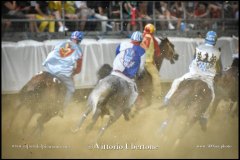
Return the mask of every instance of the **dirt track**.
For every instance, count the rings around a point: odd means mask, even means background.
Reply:
[[[201,131],[199,124],[194,125],[192,129],[180,143],[177,147],[173,148],[173,137],[178,131],[184,118],[179,118],[178,125],[174,126],[171,133],[164,139],[160,137],[158,130],[162,121],[167,117],[166,110],[161,111],[157,109],[159,103],[155,103],[141,112],[129,121],[125,121],[123,116],[107,130],[98,145],[91,143],[96,135],[101,124],[101,119],[89,134],[86,134],[84,130],[90,119],[90,117],[86,120],[81,130],[78,133],[74,134],[69,130],[78,120],[84,109],[86,102],[83,93],[81,98],[77,98],[69,107],[63,118],[55,117],[48,122],[45,126],[45,130],[41,137],[31,136],[31,130],[35,124],[36,120],[39,115],[34,116],[25,134],[22,134],[21,127],[24,116],[28,110],[22,108],[13,125],[14,126],[9,132],[7,129],[10,114],[14,112],[13,107],[15,95],[2,95],[2,158],[87,158],[239,158],[238,147],[238,117],[232,118],[227,116],[226,102],[221,103],[215,117],[209,122],[209,126],[206,132]]]

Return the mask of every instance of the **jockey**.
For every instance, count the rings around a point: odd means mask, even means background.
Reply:
[[[116,70],[118,70],[124,73],[124,75],[130,78],[130,79],[134,78],[140,66],[141,71],[143,71],[144,67],[145,55],[145,51],[140,45],[140,44],[142,40],[142,33],[138,31],[135,31],[131,36],[131,42],[123,42],[117,46],[115,59],[113,63],[113,71]],[[142,57],[142,61],[141,59]],[[140,63],[141,61],[141,65]]]
[[[82,64],[83,54],[81,49],[79,45],[82,40],[84,36],[83,32],[78,31],[74,31],[71,35],[70,40],[65,41],[60,43],[55,46],[53,50],[49,53],[46,59],[43,63],[43,65],[47,72],[48,72],[59,79],[63,82],[67,89],[67,90],[63,106],[63,111],[65,110],[68,104],[71,100],[74,92],[75,92],[75,89],[73,77],[76,74],[80,73]],[[62,114],[64,113],[59,113]]]
[[[116,56],[113,63],[112,71],[109,76],[106,77],[100,80],[99,81],[97,85],[91,93],[88,99],[88,103],[92,106],[93,110],[93,113],[95,113],[97,108],[98,103],[104,99],[103,97],[107,94],[108,90],[111,90],[112,86],[115,82],[110,81],[113,80],[111,79],[118,80],[120,84],[121,83],[124,82],[122,81],[127,82],[129,87],[130,93],[128,93],[126,108],[124,110],[125,113],[128,113],[135,102],[137,98],[138,94],[137,87],[135,82],[134,79],[138,73],[142,73],[144,69],[145,57],[145,51],[140,45],[140,44],[142,40],[142,33],[138,31],[135,31],[131,36],[131,41],[129,42],[123,42],[118,45],[116,51]]]
[[[216,32],[212,31],[210,31],[206,33],[205,43],[200,45],[196,48],[196,52],[194,56],[194,58],[189,67],[189,72],[185,74],[181,77],[174,80],[170,89],[165,97],[163,107],[167,106],[169,100],[176,90],[181,82],[186,79],[199,79],[207,83],[212,92],[212,99],[207,111],[206,112],[204,116],[205,116],[206,119],[209,115],[209,109],[211,109],[211,106],[215,97],[213,82],[214,84],[214,78],[216,74],[221,72],[222,68],[221,61],[221,54],[219,50],[215,46],[217,40],[217,36]]]
[[[116,52],[116,56],[113,63],[113,69],[110,75],[114,75],[119,77],[127,81],[130,85],[132,90],[129,102],[129,108],[133,105],[137,98],[138,94],[136,84],[134,81],[134,79],[137,74],[137,73],[141,73],[144,69],[145,57],[145,51],[140,45],[140,44],[142,40],[142,33],[138,31],[135,31],[131,36],[131,42],[123,42],[117,47]]]
[[[145,69],[146,69],[151,76],[152,77],[153,85],[153,94],[154,98],[158,98],[160,97],[161,89],[161,85],[159,72],[154,61],[154,56],[160,56],[160,49],[158,45],[158,43],[154,36],[155,29],[154,25],[150,24],[148,24],[144,27],[143,40],[141,46],[145,49],[146,55]]]

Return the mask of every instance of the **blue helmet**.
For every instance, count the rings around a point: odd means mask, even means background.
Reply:
[[[208,31],[206,35],[205,42],[206,44],[215,45],[217,40],[217,36],[216,32],[212,31]]]
[[[74,31],[71,35],[71,39],[75,39],[79,41],[81,41],[84,37],[84,36],[83,32],[79,31]]]
[[[142,33],[139,31],[135,31],[131,36],[131,40],[132,40],[136,41],[141,42],[143,38],[142,37]]]

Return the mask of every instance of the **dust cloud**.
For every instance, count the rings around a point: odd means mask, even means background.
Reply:
[[[45,129],[41,135],[33,135],[32,131],[40,114],[36,114],[31,120],[27,129],[23,132],[21,127],[26,116],[29,112],[27,108],[22,108],[16,118],[11,129],[8,128],[10,115],[15,112],[13,107],[15,101],[16,95],[2,95],[2,158],[76,158],[80,159],[87,158],[178,158],[239,158],[238,147],[238,118],[236,115],[233,119],[228,113],[228,102],[222,102],[219,106],[216,114],[209,122],[207,131],[202,131],[198,123],[195,124],[178,145],[174,145],[176,136],[184,122],[184,116],[178,118],[176,123],[165,136],[161,136],[159,129],[161,124],[167,117],[167,111],[158,109],[160,102],[153,103],[151,106],[142,110],[128,121],[125,121],[123,117],[119,119],[111,126],[106,131],[102,138],[97,144],[93,141],[97,134],[104,120],[99,119],[91,132],[86,133],[85,128],[91,119],[91,113],[80,130],[76,133],[72,133],[71,129],[78,121],[86,106],[86,102],[85,95],[80,95],[83,97],[76,97],[74,102],[70,104],[63,118],[56,116],[44,125]]]

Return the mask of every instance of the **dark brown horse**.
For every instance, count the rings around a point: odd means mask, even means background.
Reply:
[[[189,130],[197,121],[202,122],[200,121],[203,116],[203,115],[211,101],[212,97],[211,95],[211,91],[208,87],[207,83],[204,82],[200,80],[192,80],[188,79],[181,82],[178,88],[169,101],[167,108],[168,115],[167,119],[163,121],[160,127],[161,129],[160,131],[161,135],[169,135],[166,133],[170,132],[173,125],[178,122],[177,120],[181,115],[185,115],[186,119],[183,126],[178,132],[176,143],[177,144],[178,144],[180,139],[184,137]],[[206,124],[202,123],[200,123],[201,126],[203,130],[206,130]]]
[[[221,100],[230,101],[229,111],[231,116],[234,116],[238,114],[238,104],[234,109],[234,103],[238,103],[239,97],[238,99],[239,93],[239,87],[238,89],[239,83],[239,76],[238,63],[239,59],[237,58],[235,59],[234,59],[232,64],[230,68],[226,70],[222,71],[222,73],[215,76],[215,80],[214,78],[215,84],[215,89],[216,95],[215,100],[213,104],[213,109],[210,115],[211,118],[215,113],[218,105]]]
[[[112,75],[110,75],[112,68],[109,64],[105,64],[98,70],[98,77],[100,80],[89,96],[87,109],[80,118],[80,119],[76,127],[71,130],[76,133],[81,127],[86,118],[92,110],[93,112],[92,121],[85,130],[89,131],[92,129],[98,118],[107,115],[110,117],[106,124],[101,128],[96,139],[97,142],[103,134],[106,129],[115,122],[122,115],[124,116],[125,120],[129,120],[129,115],[130,109],[127,103],[129,98],[130,98],[130,94],[131,90],[129,88],[129,83],[122,79]],[[179,56],[174,52],[174,45],[166,38],[162,40],[160,45],[161,49],[161,56],[155,58],[156,66],[160,67],[164,58],[170,60],[172,64]],[[142,77],[144,77],[145,81],[148,79],[148,83],[151,83],[151,76],[147,74]],[[148,84],[141,87],[148,87]],[[145,88],[140,89],[145,91]],[[104,90],[104,92],[100,91]]]
[[[171,98],[167,107],[168,114],[168,118],[161,124],[161,134],[165,133],[170,130],[168,129],[173,126],[173,124],[177,122],[176,119],[181,115],[185,115],[186,120],[178,135],[177,138],[176,144],[180,143],[179,142],[186,134],[197,121],[199,122],[203,131],[207,129],[206,123],[201,122],[205,122],[203,116],[210,103],[212,98],[211,91],[206,83],[200,80],[188,80],[181,82],[177,90]],[[230,100],[238,103],[238,66],[232,65],[228,70],[220,72],[222,73],[215,76],[214,81],[215,98],[212,107],[210,111],[210,119],[214,114],[218,105],[221,100]],[[233,112],[236,113],[236,111]]]
[[[66,91],[65,87],[59,80],[55,78],[50,74],[46,72],[42,72],[32,77],[32,79],[25,85],[23,87],[18,94],[18,103],[16,107],[15,111],[11,119],[10,126],[11,129],[12,125],[12,124],[18,113],[21,107],[26,107],[30,110],[29,114],[24,116],[25,120],[23,127],[23,132],[26,129],[30,121],[35,114],[39,113],[41,114],[39,118],[37,120],[37,124],[34,130],[35,133],[40,133],[43,131],[44,125],[47,122],[52,118],[57,115],[58,115],[58,113],[62,108],[64,97]]]
[[[139,97],[137,103],[138,104],[137,106],[134,114],[138,112],[139,110],[147,107],[151,105],[152,101],[152,91],[153,89],[151,83],[152,85],[152,81],[151,76],[148,72],[145,72],[145,74],[142,78],[137,80],[136,82],[138,87],[139,93]],[[154,60],[157,67],[158,71],[160,71],[162,63],[164,59],[169,60],[171,64],[174,64],[176,60],[178,60],[179,55],[175,53],[174,45],[171,43],[167,37],[163,38],[160,38],[161,42],[159,46],[160,47],[161,55],[159,56],[154,55]],[[159,92],[161,92],[160,90]]]

